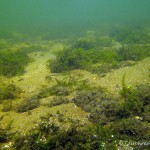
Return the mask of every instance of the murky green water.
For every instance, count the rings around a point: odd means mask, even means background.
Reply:
[[[150,18],[150,0],[125,0],[127,1],[121,0],[73,0],[72,1],[66,0],[61,1],[57,0],[15,0],[0,0],[0,29],[3,30],[18,31],[38,33],[49,32],[55,36],[55,34],[66,35],[70,33],[79,33],[83,31],[96,28],[100,30],[100,25],[105,24],[109,24],[113,23],[118,24],[118,23],[129,24],[138,24],[145,23],[149,22]]]

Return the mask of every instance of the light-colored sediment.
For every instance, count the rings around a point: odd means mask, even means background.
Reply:
[[[87,80],[91,85],[104,87],[104,88],[108,89],[109,92],[115,95],[118,95],[120,90],[121,90],[122,86],[122,78],[125,73],[126,73],[125,79],[126,85],[130,87],[130,86],[133,87],[137,85],[148,83],[150,83],[150,58],[147,58],[143,60],[132,66],[129,66],[114,70],[113,70],[109,73],[106,74],[106,76],[102,77],[100,75],[94,74],[89,73],[91,72],[81,70],[77,70],[73,71],[75,75],[76,74],[82,74],[84,77],[81,78],[87,79]]]
[[[88,119],[87,118],[87,114],[89,114],[83,111],[83,110],[76,106],[72,103],[67,103],[69,104],[64,104],[52,107],[47,107],[41,106],[33,110],[32,110],[31,114],[28,112],[21,113],[17,113],[13,111],[5,113],[1,113],[1,115],[4,115],[4,117],[1,122],[0,126],[2,127],[0,128],[6,128],[11,121],[14,121],[12,122],[11,131],[14,132],[20,132],[25,134],[34,127],[38,126],[37,125],[40,121],[40,117],[47,115],[49,113],[53,114],[57,114],[58,110],[60,113],[64,113],[66,118],[69,118],[73,120],[81,120],[79,121],[83,124],[85,124],[89,123]],[[56,117],[54,117],[54,120],[51,121],[57,122],[58,118]]]
[[[45,52],[47,53],[41,52],[33,52],[32,54],[31,52],[29,56],[35,60],[29,64],[26,68],[25,73],[21,76],[12,78],[12,79],[16,85],[22,89],[25,93],[25,96],[29,96],[34,94],[42,88],[42,86],[46,85],[47,84],[47,80],[46,82],[45,77],[49,75],[50,73],[50,72],[46,65],[48,60],[51,59],[55,58],[55,56],[50,52]]]
[[[89,73],[91,72],[80,70],[76,70],[72,71],[75,76],[78,76],[87,80],[91,85],[104,87],[108,89],[113,95],[118,95],[118,94],[122,87],[122,78],[125,72],[126,73],[125,80],[127,86],[133,86],[138,85],[146,83],[150,83],[150,58],[147,58],[143,60],[132,66],[124,67],[116,70],[112,70],[111,72],[106,74],[106,76],[102,77],[100,75],[94,74]],[[41,106],[35,109],[31,110],[31,115],[30,112],[21,113],[17,113],[13,111],[7,112],[0,112],[0,116],[4,116],[0,123],[0,127],[4,128],[8,125],[11,120],[13,120],[12,127],[11,131],[19,131],[24,133],[28,131],[33,127],[37,125],[37,124],[40,120],[40,117],[47,114],[48,113],[54,113],[54,114],[58,111],[63,111],[67,110],[66,113],[69,117],[75,118],[80,120],[83,122],[88,122],[87,115],[85,112],[70,102],[69,104],[65,104],[53,107],[51,107]],[[26,68],[26,73],[23,75],[19,77],[15,77],[10,80],[13,80],[15,84],[23,90],[24,90],[24,97],[32,96],[42,89],[43,85],[45,85],[49,84],[45,78],[46,76],[50,75],[50,72],[46,65],[48,60],[51,59],[49,58],[54,59],[55,57],[51,52],[51,51],[47,52],[34,52],[30,54],[30,58],[34,58],[34,61],[30,63],[29,64]],[[62,48],[62,45],[52,47],[55,48],[52,50],[56,51]],[[61,75],[57,75],[57,78],[61,77]]]

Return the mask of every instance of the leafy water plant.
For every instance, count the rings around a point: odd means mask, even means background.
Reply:
[[[4,143],[4,142],[8,141],[9,134],[8,133],[6,129],[1,129],[0,127],[0,143]]]
[[[93,122],[100,122],[104,124],[108,123],[109,122],[113,121],[117,119],[117,114],[120,108],[120,106],[117,101],[118,100],[109,95],[109,93],[106,89],[99,87],[95,88],[91,88],[78,91],[73,99],[73,101],[76,105],[80,107],[87,112],[89,112],[89,120]]]
[[[147,32],[143,32],[143,31],[142,27],[141,29],[136,29],[136,27],[121,27],[119,28],[113,28],[110,32],[110,36],[116,40],[123,43],[130,44],[144,44],[148,42],[149,40],[149,34],[148,36]]]
[[[39,98],[42,98],[54,95],[59,96],[67,96],[71,94],[73,92],[74,92],[77,87],[79,80],[78,82],[78,77],[77,77],[71,73],[65,73],[64,75],[63,73],[61,77],[56,77],[52,76],[46,78],[49,80],[49,78],[52,82],[53,80],[54,85],[46,87],[43,87],[43,90],[42,88],[38,95]]]
[[[8,51],[1,51],[0,54],[0,74],[5,76],[10,77],[23,74],[25,72],[24,68],[25,70],[25,67],[31,60],[27,55],[26,53],[18,51],[14,52]]]
[[[87,50],[81,46],[79,47],[73,47],[67,48],[60,52],[56,53],[56,59],[54,60],[49,61],[49,65],[51,72],[56,73],[64,72],[69,71],[75,69],[84,69],[94,73],[106,73],[111,71],[111,69],[116,69],[121,67],[128,66],[135,64],[136,61],[139,61],[150,56],[149,46],[139,45],[123,45],[121,48],[117,49],[109,47],[105,48],[103,47],[95,49],[89,49]]]
[[[95,41],[86,39],[80,39],[76,41],[72,46],[72,48],[79,49],[80,48],[85,50],[89,50],[95,48],[96,44]]]
[[[65,97],[59,97],[61,96],[57,97],[56,97],[51,100],[48,105],[50,107],[51,107],[63,104],[69,103],[69,99]]]
[[[86,54],[85,50],[81,49],[66,49],[66,50],[59,52],[56,54],[57,56],[56,60],[54,60],[50,61],[50,66],[51,72],[52,72],[56,73],[63,72],[75,69],[82,68],[83,68],[83,66],[87,61]]]
[[[7,112],[11,110],[12,110],[13,106],[12,107],[12,102],[11,101],[7,101],[7,100],[3,102],[2,112],[3,110],[3,112]]]
[[[120,92],[121,96],[124,98],[124,102],[122,106],[122,111],[120,111],[120,116],[124,117],[128,117],[134,115],[138,115],[142,113],[143,111],[144,101],[142,97],[141,99],[139,93],[140,93],[136,88],[132,88],[127,86],[125,80],[126,73],[125,73],[122,78],[122,90]]]
[[[128,139],[137,141],[142,140],[148,140],[149,138],[147,134],[148,133],[149,135],[148,129],[149,131],[148,123],[144,122],[143,122],[139,120],[134,117],[129,117],[131,118],[123,119],[119,120],[115,122],[112,124],[112,128],[118,132],[118,135],[120,139],[124,140]]]
[[[124,46],[121,48],[120,49],[118,52],[118,54],[121,60],[124,61],[128,60],[139,61],[145,58],[150,57],[150,50],[149,52],[150,47],[149,46],[145,46],[131,45],[133,46],[129,45],[131,46]]]
[[[7,83],[1,82],[0,85],[0,103],[1,103],[5,100],[11,100],[17,98],[22,91],[21,89],[16,86],[13,82]]]
[[[30,110],[31,110],[40,106],[40,100],[36,97],[33,97],[25,99],[16,106],[16,111],[20,113],[29,111]]]
[[[34,129],[28,134],[24,136],[22,135],[16,137],[15,140],[14,145],[15,149],[35,149],[39,150],[41,149],[45,150],[49,149],[68,150],[80,149],[87,150],[85,149],[96,150],[101,149],[103,148],[103,144],[107,144],[104,146],[110,149],[110,148],[115,150],[116,146],[115,148],[116,143],[115,142],[116,138],[114,136],[112,139],[111,135],[115,135],[112,130],[104,127],[99,124],[97,125],[91,126],[93,127],[87,126],[83,127],[79,125],[79,124],[75,122],[73,123],[66,129],[61,128],[61,126],[56,123],[52,122],[50,122],[50,118],[49,117],[45,118],[41,120],[41,121],[36,128],[37,129]]]
[[[114,50],[110,49],[93,50],[89,50],[87,51],[83,49],[66,49],[56,54],[56,59],[49,62],[50,66],[51,72],[58,73],[68,71],[75,69],[83,69],[88,70],[92,69],[92,65],[97,63],[102,64],[109,63],[113,65],[115,64],[115,62],[119,61],[118,54]]]

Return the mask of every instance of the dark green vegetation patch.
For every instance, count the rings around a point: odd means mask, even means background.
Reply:
[[[123,46],[119,49],[109,48],[102,48],[94,50],[92,49],[87,50],[87,46],[86,45],[83,49],[83,45],[81,45],[81,48],[69,48],[59,52],[56,55],[56,59],[51,61],[50,62],[50,66],[51,72],[58,73],[68,71],[75,69],[84,69],[90,71],[94,73],[103,73],[108,72],[112,69],[121,67],[123,62],[125,65],[125,61],[127,61],[126,65],[129,64],[129,65],[132,64],[127,62],[132,61],[139,61],[145,58],[150,56],[150,47],[148,46],[139,46],[141,45],[133,46]]]
[[[1,50],[0,55],[0,74],[6,76],[10,77],[23,74],[24,72],[25,66],[31,61],[30,59],[25,52],[16,51],[16,52],[5,51],[4,53],[4,51],[2,52]]]
[[[36,97],[30,97],[32,98],[27,98],[25,99],[17,105],[17,109],[16,107],[17,112],[21,112],[19,113],[24,112],[25,112],[33,109],[39,107],[40,103],[40,100]]]
[[[4,84],[6,83],[1,83],[0,86],[0,103],[4,101],[5,100],[11,100],[17,98],[19,94],[20,94],[22,90],[20,88],[16,87],[17,86],[13,83],[12,83]]]
[[[114,27],[110,32],[110,36],[116,40],[123,43],[128,44],[144,44],[149,42],[150,36],[146,31],[142,31],[144,30],[140,27],[141,28],[131,27],[123,27],[117,28],[119,27]]]

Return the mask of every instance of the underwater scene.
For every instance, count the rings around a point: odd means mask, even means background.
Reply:
[[[146,150],[150,149],[150,0],[64,0],[0,0],[0,149],[5,150]]]

